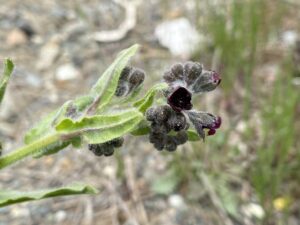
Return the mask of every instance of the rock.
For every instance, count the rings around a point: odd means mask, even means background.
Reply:
[[[27,43],[28,39],[28,37],[21,29],[15,28],[8,33],[6,41],[7,45],[13,47]]]
[[[79,70],[76,68],[71,64],[64,64],[57,68],[55,75],[55,79],[59,81],[67,81],[79,78],[80,74]]]
[[[296,31],[292,30],[288,30],[282,33],[282,40],[284,45],[288,47],[293,46],[296,44],[298,36]]]
[[[63,222],[67,217],[67,213],[65,211],[61,210],[57,212],[56,212],[54,217],[55,217],[56,222]]]
[[[187,208],[187,207],[182,196],[177,194],[175,194],[171,195],[168,199],[168,201],[171,207],[172,207],[179,210],[183,210]]]
[[[37,68],[40,70],[44,70],[50,67],[58,56],[59,54],[60,49],[59,42],[58,38],[54,38],[51,40],[42,47],[40,52],[38,61],[37,62]]]
[[[264,217],[265,213],[263,209],[259,204],[254,203],[250,203],[246,205],[243,205],[241,209],[245,215],[249,218],[254,218],[252,217],[256,218],[261,219]]]
[[[181,56],[185,58],[189,58],[197,48],[201,40],[201,38],[199,34],[196,30],[191,24],[188,19],[184,18],[179,18],[172,20],[163,22],[155,28],[155,35],[161,45],[169,49],[172,54],[176,56]]]

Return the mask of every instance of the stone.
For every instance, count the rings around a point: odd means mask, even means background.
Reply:
[[[27,36],[21,29],[15,28],[8,33],[6,41],[7,45],[11,46],[12,47],[18,46],[24,44],[26,44],[28,40],[28,38]]]
[[[197,48],[201,40],[201,36],[197,31],[191,24],[188,19],[183,17],[183,18],[174,19],[174,20],[165,21],[159,24],[155,29],[155,35],[161,45],[169,49],[170,52],[175,56],[181,56],[185,58],[190,58],[193,53]]]
[[[44,70],[50,67],[54,62],[57,58],[59,54],[60,48],[58,41],[56,38],[54,38],[48,42],[41,48],[38,61],[37,62],[37,69],[42,70]]]
[[[78,79],[80,75],[80,71],[71,64],[68,63],[68,64],[61,65],[61,66],[57,68],[55,75],[55,79],[59,81],[67,81],[71,80]]]

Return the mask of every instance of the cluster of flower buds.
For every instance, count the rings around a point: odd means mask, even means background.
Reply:
[[[148,109],[146,113],[146,119],[151,122],[151,130],[149,136],[150,141],[154,146],[157,150],[161,150],[165,149],[168,151],[175,151],[178,145],[184,144],[188,139],[186,131],[188,128],[188,124],[185,117],[182,113],[174,111],[169,105],[162,105],[160,106],[156,106]],[[176,134],[174,135],[170,134],[173,130]]]
[[[124,139],[123,137],[120,137],[104,143],[98,144],[90,144],[88,145],[88,149],[93,152],[96,156],[100,156],[104,155],[105,156],[109,156],[113,155],[115,147],[116,148],[118,148],[122,146],[123,145]]]
[[[149,109],[146,114],[146,119],[151,122],[151,130],[149,138],[151,143],[153,143],[155,148],[159,150],[165,149],[169,151],[173,151],[176,150],[177,145],[185,143],[188,139],[186,131],[189,126],[189,121],[193,124],[197,132],[203,140],[205,137],[204,129],[208,129],[208,135],[213,135],[221,125],[221,118],[205,112],[199,112],[195,110],[192,110],[193,106],[191,102],[193,93],[201,93],[211,91],[215,89],[220,84],[221,80],[219,74],[213,71],[204,70],[202,65],[196,62],[188,62],[184,64],[177,63],[164,73],[163,78],[164,80],[169,86],[165,93],[168,105],[154,107]],[[168,135],[171,130],[177,132],[175,136]]]
[[[134,90],[140,86],[143,82],[145,78],[145,73],[143,70],[136,68],[128,66],[127,66],[122,70],[119,81],[115,94],[117,97],[126,96],[132,92]]]

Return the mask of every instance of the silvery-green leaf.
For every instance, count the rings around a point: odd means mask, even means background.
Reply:
[[[92,104],[94,100],[94,97],[93,97],[89,95],[83,95],[85,96],[81,96],[77,98],[73,101],[72,102],[76,107],[79,112],[83,112],[86,108]]]
[[[13,63],[10,59],[6,59],[4,62],[4,71],[2,77],[0,79],[0,103],[1,103],[4,96],[4,95],[6,88],[7,85],[14,68],[14,64]]]
[[[81,120],[75,121],[70,118],[67,118],[63,120],[58,124],[56,126],[56,131],[65,134],[76,133],[80,133],[84,131],[101,129],[105,130],[104,129],[116,126],[122,124],[127,121],[140,116],[141,114],[138,110],[134,109],[129,109],[131,110],[127,110],[111,113],[107,115],[98,115],[86,117],[82,118]]]
[[[106,142],[116,138],[121,137],[125,135],[135,129],[135,128],[140,122],[143,118],[143,116],[140,112],[139,114],[137,114],[133,117],[128,118],[124,121],[122,123],[118,123],[113,126],[104,129],[90,130],[85,132],[84,131],[82,135],[85,141],[91,144],[97,144]]]
[[[55,117],[59,111],[59,109],[49,114],[44,118],[35,126],[25,134],[25,136],[24,140],[25,144],[29,144],[41,138],[46,135],[54,132],[54,131],[51,127],[51,125]]]
[[[95,99],[94,103],[93,108],[92,110],[99,111],[109,103],[114,95],[117,87],[118,86],[118,82],[122,71],[128,63],[129,59],[135,54],[138,49],[139,46],[136,44],[129,48],[124,50],[120,52],[115,60],[103,74],[97,82],[93,87],[90,93]]]
[[[68,107],[71,103],[71,101],[67,101],[67,102],[63,104],[63,106],[47,115],[46,117],[41,120],[30,130],[25,134],[25,136],[24,140],[25,144],[29,144],[47,135],[53,134],[55,131],[53,128],[53,126],[64,118],[65,116],[66,111]]]
[[[88,96],[83,96],[78,98],[73,101],[68,101],[63,104],[60,108],[50,113],[45,117],[38,122],[33,128],[26,133],[24,141],[27,145],[47,135],[54,133],[56,131],[52,128],[57,124],[58,124],[65,119],[69,117],[77,117],[93,102],[93,98],[92,97],[87,95]],[[71,107],[75,107],[74,108],[75,111],[73,116],[71,111],[70,110]]]
[[[0,190],[0,207],[2,207],[18,203],[30,201],[37,200],[54,197],[71,195],[86,194],[96,194],[98,191],[94,188],[88,185],[82,184],[74,184],[63,187],[42,190],[23,192],[24,191],[4,190]]]
[[[157,92],[161,91],[167,88],[169,86],[165,83],[161,83],[154,85],[146,94],[145,96],[134,103],[133,106],[139,109],[140,112],[145,113],[148,108],[153,104],[155,95],[157,94]]]

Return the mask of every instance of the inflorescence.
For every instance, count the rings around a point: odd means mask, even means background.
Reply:
[[[188,136],[187,131],[191,123],[194,127],[200,137],[204,140],[206,135],[204,129],[208,129],[207,135],[213,135],[221,125],[221,118],[206,112],[197,111],[193,109],[192,98],[194,94],[206,92],[214,90],[220,84],[221,80],[220,75],[214,71],[204,70],[202,65],[196,62],[187,62],[184,64],[177,63],[164,73],[163,80],[168,84],[168,88],[163,92],[166,99],[166,104],[162,105],[154,106],[148,109],[145,114],[146,119],[150,124],[149,141],[153,144],[156,149],[160,151],[164,149],[168,151],[175,151],[178,145],[182,145],[188,141]],[[118,98],[127,96],[143,84],[145,76],[144,71],[131,67],[125,67],[121,73],[118,85],[115,94]],[[124,140],[122,137],[100,144],[89,144],[89,148],[96,156],[111,156],[114,152],[114,148],[121,147]]]
[[[201,93],[211,91],[215,89],[220,84],[221,80],[219,74],[213,71],[204,70],[202,65],[196,62],[188,62],[184,64],[177,63],[164,73],[163,78],[164,80],[169,86],[165,92],[165,96],[167,99],[167,105],[157,106],[148,109],[146,113],[146,118],[151,124],[151,129],[149,137],[150,141],[157,150],[175,151],[178,145],[183,144],[188,140],[186,131],[189,126],[189,122],[192,123],[199,136],[203,139],[205,138],[205,133],[204,129],[208,129],[208,135],[213,135],[221,125],[221,118],[206,112],[200,112],[193,109],[192,98],[193,94]]]

